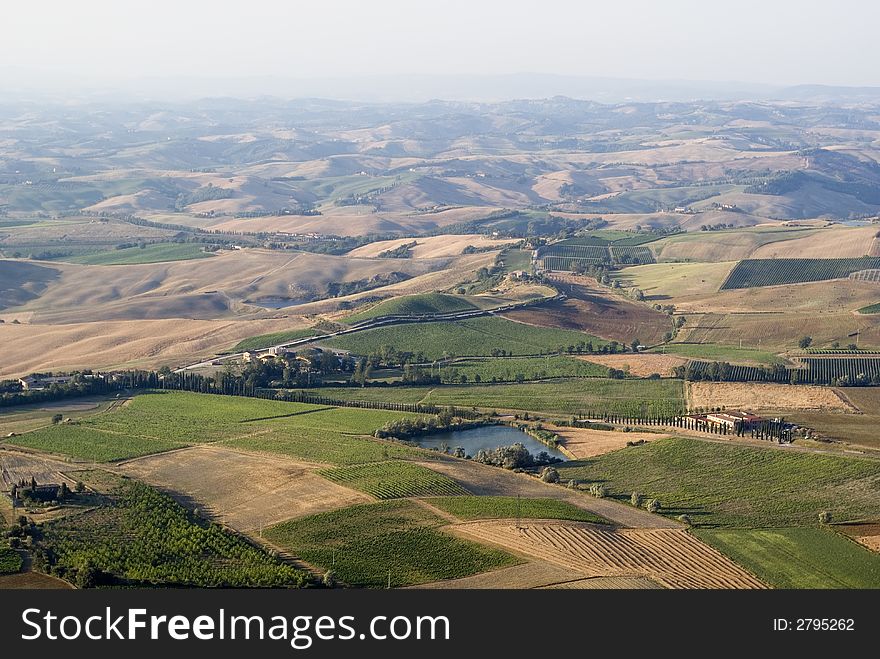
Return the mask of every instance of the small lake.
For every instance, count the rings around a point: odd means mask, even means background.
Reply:
[[[468,455],[473,456],[481,449],[489,451],[501,446],[508,446],[520,442],[533,456],[543,451],[554,457],[564,460],[568,459],[561,451],[551,448],[519,430],[510,426],[502,425],[491,425],[464,430],[438,433],[422,436],[416,440],[421,447],[428,448],[435,448],[441,451],[444,445],[451,451],[457,447],[462,447]]]

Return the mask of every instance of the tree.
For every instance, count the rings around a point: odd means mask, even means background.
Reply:
[[[549,483],[558,483],[560,479],[558,471],[554,468],[548,466],[543,469],[541,473],[541,481]]]
[[[809,347],[812,343],[812,337],[808,336],[804,336],[799,340],[798,345],[800,349],[805,349]]]
[[[646,507],[647,511],[653,513],[658,513],[661,508],[660,502],[656,499],[651,499],[648,503]]]
[[[819,519],[820,523],[824,525],[831,524],[833,520],[832,514],[828,511],[823,511],[819,513]]]
[[[631,343],[631,348],[634,353],[638,352],[639,351],[639,347],[641,343],[639,339],[634,339]]]
[[[81,481],[77,481],[74,489],[76,493],[82,493],[85,491],[85,487],[83,482]]]
[[[323,576],[322,581],[324,586],[329,588],[333,588],[336,584],[336,573],[332,570],[328,570]]]
[[[631,504],[636,507],[640,507],[642,502],[642,495],[634,491],[631,495],[630,500]]]
[[[58,413],[54,415],[53,415],[51,420],[53,424],[58,424],[62,422],[63,420],[63,415],[59,413]]]
[[[683,514],[678,516],[678,520],[683,523],[688,525],[689,527],[692,523],[691,519],[688,514]]]

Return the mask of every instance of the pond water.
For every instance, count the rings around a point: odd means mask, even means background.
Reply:
[[[416,440],[421,447],[428,448],[435,448],[441,450],[445,445],[450,451],[458,447],[462,447],[468,455],[474,456],[480,449],[489,451],[500,446],[507,446],[520,442],[533,456],[543,451],[554,457],[566,460],[565,454],[540,442],[523,432],[510,426],[502,425],[491,425],[464,430],[438,433],[422,436]]]

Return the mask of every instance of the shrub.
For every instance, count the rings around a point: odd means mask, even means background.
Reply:
[[[328,570],[323,576],[322,582],[325,587],[332,588],[336,585],[336,573],[332,570]]]
[[[630,499],[631,504],[636,507],[640,507],[642,502],[642,495],[636,492],[632,492]]]
[[[658,513],[661,508],[660,502],[656,499],[652,499],[647,503],[646,507],[647,511],[653,513]]]
[[[607,496],[609,492],[607,486],[601,483],[597,483],[590,486],[590,492],[592,496],[599,498],[603,498]]]
[[[686,524],[690,526],[692,523],[691,519],[688,514],[683,514],[678,516],[678,520],[684,524]]]
[[[831,513],[827,511],[823,511],[819,513],[819,522],[822,524],[831,524],[833,518]]]
[[[567,483],[567,487],[570,489],[577,489],[577,481],[573,479],[570,479]]]
[[[540,477],[543,482],[552,483],[558,483],[560,479],[558,471],[554,468],[548,466],[543,469]]]
[[[61,423],[63,419],[63,415],[59,413],[58,413],[54,415],[53,415],[51,420],[53,424],[57,424]]]

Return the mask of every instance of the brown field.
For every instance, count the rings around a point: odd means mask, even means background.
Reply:
[[[703,382],[692,382],[687,384],[687,403],[689,408],[704,407],[722,407],[757,411],[768,410],[827,410],[852,411],[851,407],[831,388],[816,386],[767,383]]]
[[[880,434],[877,429],[880,425],[880,387],[850,387],[837,389],[837,393],[863,413],[855,414],[838,411],[808,412],[797,412],[790,415],[792,421],[813,429],[825,437],[836,441],[840,441],[871,449],[880,449]]]
[[[492,544],[568,568],[589,577],[645,577],[667,588],[709,588],[740,589],[765,588],[764,584],[719,552],[702,543],[686,531],[678,529],[622,530],[610,531],[582,523],[535,522],[521,523],[518,527],[508,519],[457,524],[448,530],[465,537]]]
[[[74,586],[56,577],[37,572],[30,571],[14,574],[0,576],[0,590],[35,589],[52,589],[56,590],[67,589],[73,589]]]
[[[200,446],[134,460],[121,464],[119,471],[168,491],[187,505],[200,507],[219,521],[239,531],[251,531],[290,519],[371,501],[372,497],[327,481],[314,473],[314,466],[273,455],[267,456],[213,446]]]
[[[0,452],[0,489],[7,490],[15,483],[23,479],[29,482],[32,477],[39,483],[49,483],[58,484],[65,482],[71,486],[76,483],[62,473],[70,468],[70,464],[64,462],[1,447]]]
[[[621,527],[649,529],[656,528],[680,529],[681,525],[676,521],[606,498],[596,498],[582,492],[555,485],[544,483],[533,477],[467,460],[459,460],[451,458],[441,458],[420,464],[454,479],[475,495],[520,496],[530,498],[551,498],[561,500],[598,515]]]
[[[576,459],[590,458],[626,447],[627,442],[651,441],[668,437],[670,435],[642,432],[626,432],[595,430],[583,428],[553,427],[552,431],[559,434],[563,441],[562,447]]]
[[[854,523],[837,526],[837,529],[863,545],[876,552],[880,552],[880,523]]]
[[[514,239],[493,239],[480,235],[441,235],[425,238],[407,238],[375,242],[348,252],[347,256],[359,258],[376,258],[381,252],[397,248],[402,245],[409,244],[414,241],[418,244],[410,250],[413,258],[437,258],[459,256],[467,246],[473,246],[479,248],[500,248],[504,245],[517,241]]]
[[[852,228],[840,226],[835,226],[804,237],[767,244],[755,250],[748,258],[854,258],[868,255],[877,231],[876,227],[866,227]]]
[[[560,302],[553,302],[504,313],[504,317],[521,322],[541,326],[577,330],[607,339],[612,339],[627,342],[637,339],[647,345],[653,345],[661,341],[665,333],[671,329],[669,317],[643,304],[639,304],[613,294],[608,290],[591,283],[591,279],[558,274],[554,274],[553,281],[560,290],[568,295],[568,299]]]
[[[630,590],[653,589],[662,589],[663,587],[654,581],[646,577],[637,576],[639,577],[594,577],[559,583],[541,587],[545,589],[566,589],[589,590],[608,590],[621,589]]]
[[[446,580],[419,585],[414,587],[420,589],[524,589],[539,588],[570,581],[580,577],[570,569],[550,562],[536,560],[509,567],[458,579]]]
[[[860,315],[846,311],[823,313],[745,313],[711,314],[688,318],[688,323],[678,337],[679,341],[691,343],[713,343],[723,345],[737,345],[742,341],[742,346],[773,351],[782,351],[795,349],[801,336],[808,335],[813,338],[813,344],[819,346],[830,345],[834,340],[846,345],[852,341],[850,335],[858,331],[861,333],[861,346],[866,347],[880,346],[880,314]]]
[[[674,367],[685,364],[688,359],[674,355],[640,353],[642,354],[625,354],[593,355],[578,357],[582,360],[625,371],[634,376],[645,377],[656,373],[662,376],[670,376]]]

